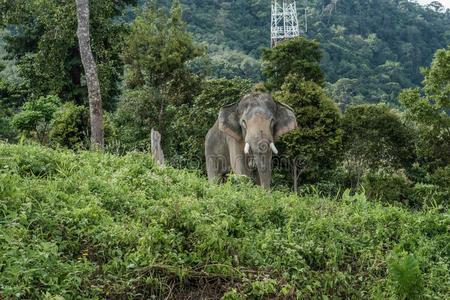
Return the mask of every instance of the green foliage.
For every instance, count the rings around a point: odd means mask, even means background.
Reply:
[[[1,18],[0,27],[8,29],[5,39],[7,43],[6,47],[10,57],[16,57],[20,75],[27,83],[31,93],[37,96],[52,94],[57,95],[64,101],[74,101],[79,105],[87,103],[87,91],[83,78],[83,70],[78,49],[78,41],[76,35],[77,23],[75,1],[47,1],[34,0],[30,1],[0,1]],[[99,0],[90,2],[92,46],[98,69],[105,109],[110,109],[114,108],[114,100],[118,93],[118,84],[123,68],[120,56],[123,34],[127,30],[123,24],[112,19],[121,14],[126,5],[135,3],[135,0],[122,0],[118,1]]]
[[[450,49],[437,51],[430,68],[424,70],[425,77],[423,90],[424,94],[422,97],[420,89],[410,89],[403,91],[400,97],[401,104],[406,108],[409,119],[415,123],[418,129],[418,136],[416,144],[419,162],[425,165],[430,172],[439,167],[447,167],[450,163],[450,117],[448,113],[450,106],[450,75],[449,71],[450,67]]]
[[[14,129],[11,124],[11,118],[10,113],[6,110],[0,107],[0,140],[5,141],[13,141],[16,134],[15,133]]]
[[[445,167],[436,169],[432,174],[428,175],[427,181],[431,186],[428,187],[428,195],[432,194],[432,196],[428,198],[426,194],[422,199],[430,199],[432,200],[430,204],[438,205],[442,204],[446,208],[450,203],[450,164]]]
[[[159,108],[158,104],[163,101],[159,92],[153,88],[147,87],[143,87],[135,90],[126,90],[123,94],[113,118],[113,123],[117,130],[117,137],[120,148],[126,151],[135,150],[144,150],[149,148],[150,136],[151,129],[159,125],[157,121],[158,119]]]
[[[350,103],[377,103],[381,102],[398,104],[397,96],[401,89],[419,85],[423,79],[418,67],[428,65],[435,51],[450,44],[450,12],[433,8],[426,8],[412,1],[399,1],[383,0],[375,1],[359,0],[345,1],[313,0],[311,1],[298,1],[299,19],[302,28],[304,8],[307,4],[308,22],[308,31],[304,36],[316,39],[322,45],[323,57],[321,64],[327,81],[338,89],[344,88],[338,81],[344,78],[351,80],[351,94],[346,97]],[[194,0],[181,0],[184,10],[183,16],[187,23],[189,31],[194,33],[197,40],[208,42],[214,65],[223,63],[222,57],[233,56],[225,66],[225,71],[234,70],[239,74],[242,72],[240,66],[246,60],[259,59],[263,49],[270,46],[270,0],[228,0],[214,1]],[[224,75],[223,68],[213,68],[213,75],[220,76]],[[169,0],[158,0],[162,4],[168,4]],[[335,100],[341,102],[345,99],[339,98]]]
[[[369,199],[395,205],[401,204],[414,209],[436,209],[444,211],[449,208],[450,200],[450,190],[448,168],[441,169],[421,181],[414,182],[406,175],[404,170],[380,169],[376,171],[365,171],[361,181],[362,188]]]
[[[202,55],[203,49],[196,45],[181,18],[181,9],[179,3],[175,1],[169,15],[152,5],[143,11],[132,24],[130,34],[127,38],[124,59],[126,63],[126,87],[118,108],[115,118],[122,146],[126,149],[135,148],[143,148],[148,142],[151,128],[155,128],[162,133],[164,149],[168,149],[168,145],[178,143],[167,140],[169,128],[172,123],[177,109],[183,105],[189,105],[199,90],[201,78],[190,70],[189,65],[194,59]]]
[[[299,129],[285,135],[281,138],[280,152],[297,166],[303,174],[301,180],[309,182],[316,181],[320,178],[325,177],[327,172],[333,169],[340,156],[342,140],[342,132],[340,128],[340,114],[337,107],[333,101],[327,97],[321,87],[316,83],[309,81],[304,81],[300,76],[289,75],[286,79],[281,91],[275,94],[275,99],[292,107],[295,113],[298,123]]]
[[[391,261],[390,266],[390,272],[392,279],[395,283],[396,291],[398,299],[406,299],[410,300],[419,299],[423,298],[423,286],[422,275],[419,263],[413,255],[407,255],[405,256],[396,258]]]
[[[5,78],[4,79],[0,71],[0,140],[5,140],[9,142],[15,142],[17,135],[17,133],[11,123],[12,117],[23,104],[26,98],[26,88],[23,83],[10,80]]]
[[[342,78],[338,80],[333,84],[329,83],[326,84],[326,90],[328,95],[337,102],[339,107],[341,111],[345,111],[347,106],[352,105],[356,105],[365,103],[365,99],[362,95],[358,94],[354,86],[358,84],[358,80],[346,78]]]
[[[263,62],[263,73],[267,79],[267,85],[270,90],[280,90],[286,79],[290,75],[295,76],[306,81],[311,81],[321,85],[324,83],[324,76],[320,67],[320,62],[322,55],[318,43],[307,39],[303,37],[298,37],[298,38],[287,40],[281,43],[274,48],[270,49],[264,49],[262,58]]]
[[[173,164],[182,167],[190,167],[204,170],[204,139],[209,129],[213,126],[217,119],[220,108],[225,105],[239,101],[241,97],[250,92],[252,88],[252,83],[248,80],[240,78],[232,79],[213,79],[203,81],[201,88],[201,93],[194,98],[192,104],[179,107],[171,107],[175,116],[170,127],[169,135],[174,137],[174,142],[168,149],[167,153],[174,159]]]
[[[384,167],[390,167],[394,168],[409,167],[414,158],[414,134],[413,130],[405,125],[400,116],[400,114],[393,109],[383,104],[377,105],[361,105],[348,107],[342,119],[342,127],[344,140],[345,157],[349,164],[355,164],[363,168],[376,169]]]
[[[127,65],[129,74],[127,81],[128,86],[132,88],[144,85],[159,87],[164,84],[169,84],[173,80],[179,80],[186,75],[186,63],[203,54],[202,49],[194,44],[191,35],[186,30],[186,26],[181,17],[181,8],[178,2],[174,1],[169,17],[162,10],[153,5],[145,10],[136,19],[132,24],[130,33],[126,41],[126,47],[124,53],[124,60]]]
[[[51,96],[41,97],[37,99],[26,102],[22,107],[20,113],[15,114],[12,120],[12,125],[19,131],[27,137],[32,137],[37,139],[41,143],[46,143],[48,140],[48,135],[52,119],[54,114],[61,105],[61,100],[56,96],[49,95]]]
[[[450,44],[447,50],[443,49],[439,49],[435,54],[431,67],[424,72],[425,78],[424,83],[425,91],[427,95],[432,95],[437,107],[443,109],[450,109]]]
[[[393,204],[398,203],[403,203],[408,204],[408,202],[413,184],[402,171],[383,170],[367,172],[363,178],[363,188],[368,198]],[[414,202],[410,206],[414,207]]]
[[[59,145],[73,149],[86,147],[89,139],[88,131],[89,119],[89,113],[87,108],[83,106],[78,106],[70,102],[65,104],[54,114],[49,138],[51,143],[55,143]]]
[[[277,192],[269,193],[252,185],[228,183],[221,186],[208,184],[206,180],[191,173],[170,168],[157,168],[147,154],[131,153],[121,157],[92,152],[54,150],[36,146],[16,146],[0,144],[0,267],[0,298],[90,299],[133,298],[221,298],[227,291],[225,299],[258,299],[270,297],[359,299],[377,297],[385,299],[423,295],[436,299],[446,299],[449,289],[444,283],[449,281],[448,232],[449,221],[446,214],[435,211],[416,211],[368,202],[362,194],[352,196],[348,190],[339,200],[310,196],[300,197]],[[391,259],[404,251],[415,258]]]
[[[208,62],[209,73],[211,73],[214,77],[231,79],[235,77],[242,77],[251,79],[253,81],[261,81],[261,62],[257,59],[238,51],[213,45],[208,47],[210,60]]]

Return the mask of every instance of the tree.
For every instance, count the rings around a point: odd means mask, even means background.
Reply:
[[[21,112],[15,114],[12,120],[12,123],[15,128],[27,137],[35,138],[37,140],[42,144],[48,143],[48,135],[53,117],[54,114],[62,104],[59,98],[55,96],[48,96],[46,97],[41,97],[37,99],[26,102],[21,109]]]
[[[316,83],[310,81],[306,81],[298,75],[290,74],[286,79],[282,87],[281,91],[275,94],[275,99],[287,104],[292,107],[297,118],[299,129],[283,136],[280,142],[280,153],[283,153],[283,157],[287,158],[291,167],[291,173],[282,170],[285,177],[291,178],[295,190],[297,186],[297,180],[300,179],[307,183],[316,182],[321,179],[326,178],[327,172],[332,170],[336,165],[339,160],[341,151],[342,133],[340,126],[340,113],[335,103],[329,98],[325,94],[321,87]]]
[[[341,111],[345,111],[346,107],[352,105],[359,104],[363,104],[364,100],[361,96],[357,94],[356,87],[358,86],[358,82],[356,79],[342,78],[333,84],[327,83],[326,89],[327,93],[330,97],[336,101]]]
[[[354,174],[354,178],[351,176],[355,182],[350,182],[351,187],[357,188],[363,175],[366,170],[373,172],[385,168],[392,170],[404,168],[408,169],[414,160],[414,132],[407,126],[401,118],[398,112],[384,104],[372,105],[367,105],[348,106],[342,120],[344,159],[344,166],[346,171],[350,174]]]
[[[449,114],[450,108],[450,46],[447,50],[443,49],[437,51],[430,68],[422,70],[425,77],[423,89],[408,89],[403,91],[400,96],[400,102],[406,110],[408,118],[416,124],[418,128],[418,135],[416,147],[418,154],[418,158],[420,163],[426,166],[429,171],[433,171],[437,168],[449,166],[450,162],[450,118]]]
[[[276,91],[275,99],[292,107],[297,118],[299,129],[283,136],[279,144],[283,157],[278,161],[282,164],[275,168],[284,179],[291,182],[295,191],[297,191],[299,181],[311,183],[326,178],[330,170],[334,168],[339,157],[342,135],[339,126],[340,114],[336,104],[323,92],[324,76],[320,67],[320,60],[322,56],[318,42],[299,37],[282,42],[272,49],[264,49],[263,54],[263,73],[267,78],[266,86],[270,89]]]
[[[72,149],[87,149],[89,146],[89,110],[84,106],[78,106],[71,102],[66,103],[54,113],[49,136],[50,144],[54,144]]]
[[[96,64],[93,56],[91,47],[90,28],[89,22],[90,16],[89,0],[76,0],[77,9],[78,27],[77,34],[79,42],[79,48],[82,61],[85,72],[86,80],[88,88],[90,114],[91,136],[91,147],[100,149],[104,149],[104,135],[103,112],[100,85],[98,78]]]
[[[320,66],[320,62],[322,55],[318,43],[307,39],[303,37],[298,37],[298,38],[287,40],[281,43],[272,49],[264,49],[262,58],[263,62],[262,66],[263,70],[263,74],[267,77],[267,85],[270,90],[280,90],[288,75],[294,75],[303,80],[315,82],[320,86],[324,84],[324,75],[321,70]]]
[[[156,128],[162,135],[164,153],[169,153],[166,147],[170,143],[167,131],[173,121],[175,109],[183,105],[192,105],[192,100],[199,91],[201,78],[189,68],[189,64],[204,53],[203,48],[196,45],[193,41],[191,34],[187,32],[186,26],[181,17],[181,8],[178,0],[174,2],[169,16],[162,10],[158,10],[154,4],[147,8],[135,20],[131,26],[130,34],[127,39],[124,55],[124,60],[126,64],[126,87],[116,115],[116,124],[120,129],[130,133],[134,138],[125,137],[128,146],[137,145],[141,148],[149,138],[151,128]]]
[[[76,35],[77,25],[76,5],[75,1],[50,1],[31,0],[27,1],[0,1],[0,26],[7,29],[4,38],[6,42],[7,57],[15,59],[18,69],[18,73],[28,86],[28,92],[36,97],[50,95],[57,95],[65,102],[72,101],[79,105],[87,105],[88,101],[87,91],[83,78],[83,69]],[[111,110],[115,108],[115,102],[119,92],[119,85],[123,70],[123,63],[120,57],[123,44],[123,37],[128,28],[117,18],[129,4],[135,4],[136,0],[97,0],[91,2],[90,13],[91,36],[93,41],[92,50],[96,59],[99,78],[104,99],[104,109]]]

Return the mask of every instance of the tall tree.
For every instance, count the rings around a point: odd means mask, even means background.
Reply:
[[[185,24],[182,20],[182,10],[178,1],[174,1],[169,15],[153,3],[140,14],[131,25],[130,33],[127,38],[124,54],[125,70],[125,90],[116,114],[116,124],[123,133],[121,137],[123,144],[127,144],[134,148],[143,148],[148,140],[151,128],[155,128],[161,133],[164,152],[168,153],[171,136],[167,133],[174,120],[174,113],[183,105],[191,106],[193,99],[200,89],[200,81],[201,77],[194,73],[188,64],[203,54],[203,48],[194,43],[192,36],[187,32]],[[179,141],[174,141],[174,147]]]
[[[267,79],[266,86],[275,91],[275,99],[291,106],[297,118],[299,128],[283,136],[279,144],[283,157],[278,168],[282,176],[293,184],[293,188],[296,192],[298,186],[298,181],[310,183],[325,178],[327,172],[334,168],[340,154],[342,135],[339,125],[340,121],[340,113],[335,103],[327,97],[323,89],[324,76],[320,66],[320,62],[322,55],[319,43],[302,37],[288,40],[271,49],[264,49],[263,54],[263,72]],[[289,165],[288,171],[285,167],[286,158]]]
[[[88,105],[87,89],[83,78],[83,68],[80,55],[77,36],[73,33],[77,30],[76,4],[74,0],[67,1],[51,0],[28,0],[26,1],[0,1],[0,30],[5,29],[3,38],[5,42],[6,58],[15,61],[20,79],[29,87],[27,91],[31,98],[37,98],[41,96],[56,95],[64,102],[74,101],[78,105]],[[109,111],[113,110],[119,94],[119,84],[123,71],[123,63],[120,56],[122,49],[124,37],[128,27],[118,18],[130,4],[135,4],[137,0],[97,0],[90,2],[90,31],[92,42],[92,49],[96,61],[103,99],[103,108]]]
[[[267,78],[267,88],[274,90],[280,90],[286,78],[290,75],[295,75],[306,81],[312,81],[322,86],[324,82],[324,75],[321,70],[320,63],[322,56],[320,49],[319,43],[299,36],[298,38],[287,40],[281,43],[277,47],[270,49],[264,49],[262,59],[262,72]]]
[[[400,101],[404,108],[406,108],[407,116],[417,125],[419,133],[416,143],[419,162],[425,166],[429,171],[433,171],[437,168],[442,168],[450,165],[450,58],[450,46],[446,49],[441,49],[436,52],[431,67],[422,71],[425,77],[423,89],[408,89],[403,91],[400,95]]]
[[[310,81],[306,81],[298,75],[289,75],[285,80],[281,90],[274,95],[277,100],[287,104],[292,107],[296,115],[299,128],[283,136],[279,144],[283,158],[289,160],[289,170],[284,170],[284,165],[280,165],[283,176],[291,181],[295,192],[297,189],[299,180],[303,183],[311,183],[324,179],[340,159],[342,142],[342,131],[340,128],[340,121],[341,117],[336,104],[329,98],[328,98],[323,90],[317,83]]]
[[[89,0],[76,0],[78,25],[77,34],[79,42],[79,48],[83,66],[85,71],[86,80],[88,88],[90,114],[91,136],[91,147],[103,149],[104,145],[104,133],[103,114],[101,94],[96,64],[92,53],[90,37],[90,29],[89,18],[90,20]]]

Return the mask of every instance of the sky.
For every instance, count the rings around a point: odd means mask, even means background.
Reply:
[[[442,4],[447,8],[450,8],[450,0],[436,0],[438,1]],[[434,0],[418,0],[416,1],[422,4],[427,4],[433,1]]]

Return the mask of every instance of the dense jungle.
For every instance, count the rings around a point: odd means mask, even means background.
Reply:
[[[0,299],[450,299],[450,232],[450,9],[436,0],[425,6],[408,0],[296,0],[301,34],[270,48],[271,1],[267,0],[63,0],[0,0]],[[228,164],[222,178],[212,175],[207,152],[224,153]],[[233,159],[239,152],[247,160],[240,168]],[[267,154],[265,162],[255,159],[262,150]],[[263,179],[261,168],[269,168]],[[260,141],[249,140],[259,134]]]

